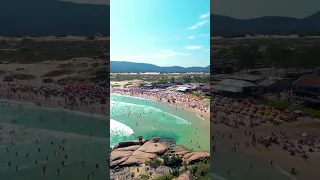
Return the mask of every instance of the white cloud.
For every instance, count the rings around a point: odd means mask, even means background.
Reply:
[[[196,24],[186,29],[191,30],[192,30],[196,29],[201,26],[207,23],[209,21],[206,20],[202,20],[204,21],[199,22]]]
[[[190,50],[194,50],[201,49],[203,47],[201,46],[187,46],[186,49]]]
[[[194,39],[194,36],[190,36],[187,38],[191,39]]]
[[[204,19],[210,17],[210,12],[208,12],[200,16],[201,19]]]

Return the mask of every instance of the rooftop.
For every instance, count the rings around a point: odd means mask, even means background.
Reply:
[[[225,79],[221,81],[217,84],[222,85],[231,86],[243,88],[246,87],[253,87],[257,86],[256,84],[246,81],[241,80],[229,79]]]
[[[254,82],[261,79],[261,76],[254,75],[250,75],[246,74],[247,75],[241,74],[243,75],[233,75],[228,77],[229,79],[233,79],[244,80]]]
[[[316,75],[307,75],[305,76],[304,76],[295,81],[293,84],[298,86],[313,87],[320,87],[320,76]]]

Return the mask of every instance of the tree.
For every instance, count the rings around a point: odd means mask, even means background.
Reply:
[[[173,76],[171,79],[171,83],[175,83],[175,78]]]
[[[87,40],[95,40],[95,35],[89,35],[91,36],[87,36],[86,39]]]
[[[275,64],[276,69],[281,68],[286,70],[286,75],[288,70],[291,66],[290,65],[291,56],[292,52],[291,52],[292,50],[287,49],[280,47],[274,46],[276,47],[269,47],[267,50],[268,53],[271,58]]]
[[[261,57],[261,53],[259,51],[259,46],[254,45],[250,45],[246,44],[246,45],[241,46],[237,48],[236,49],[235,54],[237,58],[240,62],[240,63],[243,67],[247,69],[247,73],[248,71],[248,69],[253,69],[255,65],[256,60]]]
[[[320,65],[320,47],[316,45],[317,46],[314,46],[306,50],[305,54],[304,52],[305,57],[305,61],[304,61],[308,67],[312,69],[313,72],[316,70],[314,69]]]
[[[183,82],[186,83],[191,83],[191,76],[188,75],[183,77]]]

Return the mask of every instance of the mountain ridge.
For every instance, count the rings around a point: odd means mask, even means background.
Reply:
[[[248,19],[239,19],[227,16],[211,14],[210,21],[210,28],[211,36],[222,36],[243,35],[250,34],[279,35],[288,35],[292,34],[305,35],[320,35],[320,18],[320,11],[303,18],[298,18],[275,16],[266,16]]]
[[[67,35],[86,36],[99,33],[109,37],[110,31],[110,5],[92,4],[83,4],[65,1],[53,0],[30,0],[26,1],[20,0],[0,0],[0,23],[5,25],[0,28],[0,36],[36,36],[59,35]]]
[[[175,73],[190,72],[210,72],[210,66],[202,67],[191,67],[171,66],[158,66],[153,64],[145,63],[139,63],[124,61],[110,61],[110,72],[113,73],[132,73],[151,72],[171,73],[177,72]]]

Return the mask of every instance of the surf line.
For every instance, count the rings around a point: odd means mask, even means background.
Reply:
[[[291,174],[284,170],[279,166],[275,164],[274,165],[280,172],[289,177],[293,180],[298,180],[298,179],[291,175]]]

